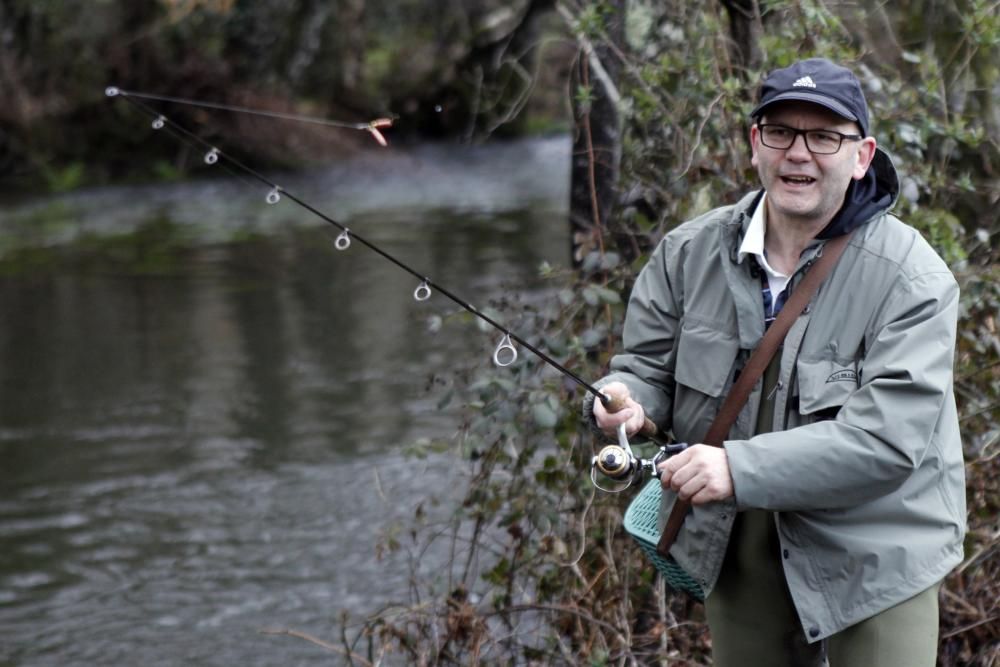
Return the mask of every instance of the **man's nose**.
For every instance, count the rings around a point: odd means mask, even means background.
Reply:
[[[791,145],[786,150],[786,155],[791,159],[806,160],[811,159],[812,155],[807,146],[805,135],[800,133],[795,136]]]

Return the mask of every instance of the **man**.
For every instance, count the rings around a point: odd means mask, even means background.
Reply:
[[[700,443],[733,381],[771,322],[831,238],[851,234],[849,244],[810,304],[797,319],[721,448],[697,444],[661,464],[665,517],[677,495],[693,504],[670,555],[707,590],[706,609],[716,666],[828,665],[835,667],[935,665],[940,580],[961,560],[965,522],[964,469],[952,381],[959,288],[947,267],[917,232],[888,213],[898,194],[897,173],[870,133],[867,103],[852,72],[823,59],[809,59],[772,72],[764,81],[749,136],[753,158],[763,189],[677,227],[664,238],[637,279],[627,310],[622,352],[611,361],[612,373],[598,384],[606,394],[626,398],[626,408],[610,415],[598,401],[585,404],[585,414],[608,436],[621,423],[634,435],[647,416],[681,442]]]

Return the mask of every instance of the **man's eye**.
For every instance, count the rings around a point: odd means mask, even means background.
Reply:
[[[832,132],[815,131],[809,133],[809,139],[815,143],[830,144],[835,144],[838,140],[838,136]]]
[[[767,128],[768,135],[775,139],[785,139],[791,135],[791,131],[786,128],[778,127]]]

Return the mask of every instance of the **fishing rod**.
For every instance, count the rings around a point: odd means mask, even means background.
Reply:
[[[348,250],[354,240],[420,281],[413,293],[414,300],[421,302],[428,300],[434,290],[503,334],[493,354],[493,362],[500,367],[510,366],[519,357],[515,342],[598,398],[609,412],[617,412],[626,407],[625,400],[601,391],[536,347],[446,288],[257,171],[146,104],[141,99],[263,116],[278,119],[366,131],[384,148],[389,144],[380,130],[391,126],[392,119],[379,118],[367,123],[353,123],[293,114],[252,109],[245,107],[127,90],[114,86],[105,88],[106,97],[123,99],[135,108],[152,118],[152,130],[167,130],[181,141],[206,149],[203,159],[206,164],[213,165],[223,160],[241,172],[269,187],[265,200],[270,205],[278,204],[284,197],[341,231],[333,243],[338,251]],[[662,445],[653,459],[641,459],[633,453],[622,425],[618,430],[618,444],[606,445],[591,461],[591,478],[596,487],[609,492],[620,491],[638,481],[647,472],[658,475],[656,466],[662,460],[687,448],[685,444],[664,444],[667,438],[647,416],[639,433]],[[603,488],[596,479],[595,471],[625,485],[617,489]]]
[[[542,360],[607,404],[610,399],[591,384],[515,333],[429,277],[413,268],[374,243],[365,238],[236,158],[228,154],[151,107],[139,100],[162,101],[303,122],[309,122],[332,126],[369,131],[382,146],[388,145],[379,129],[391,126],[391,119],[382,118],[366,123],[349,123],[292,114],[263,111],[216,103],[125,90],[114,86],[108,86],[105,91],[106,97],[123,99],[153,119],[151,126],[154,130],[169,128],[178,138],[206,149],[204,160],[206,164],[213,165],[224,159],[237,169],[269,187],[265,200],[269,204],[276,204],[284,197],[341,231],[334,242],[336,250],[345,251],[354,240],[420,281],[413,294],[415,301],[426,301],[435,290],[459,306],[501,332],[503,337],[494,352],[493,361],[497,366],[507,367],[516,361],[518,354],[515,342],[532,352]]]

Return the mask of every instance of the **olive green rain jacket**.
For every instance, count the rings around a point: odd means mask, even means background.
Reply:
[[[692,509],[670,554],[710,593],[720,572],[736,510],[759,508],[775,512],[785,576],[806,637],[815,642],[903,601],[937,583],[962,559],[965,524],[964,464],[952,383],[959,289],[952,274],[919,233],[883,210],[847,225],[855,231],[838,264],[785,338],[775,396],[774,432],[754,436],[760,397],[760,381],[725,442],[736,498]],[[652,420],[680,441],[698,443],[703,438],[734,378],[765,331],[760,279],[751,268],[753,259],[736,253],[761,193],[752,193],[735,205],[717,209],[676,228],[663,239],[637,280],[629,303],[623,337],[624,352],[612,359],[612,373],[597,384],[623,381]],[[895,201],[899,181],[888,157],[879,150],[871,170],[887,203]],[[824,248],[819,240],[803,254],[791,284],[793,288]],[[661,527],[675,499],[667,492],[661,510]],[[592,421],[592,400],[584,410]]]

